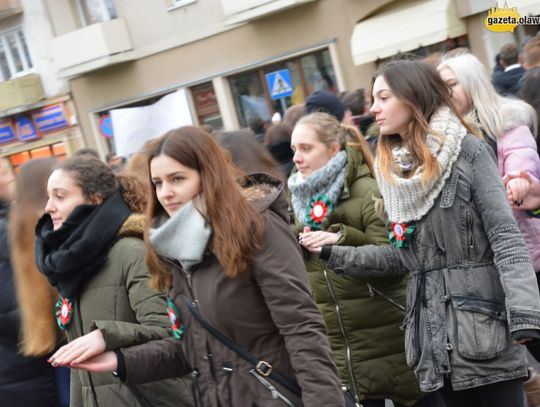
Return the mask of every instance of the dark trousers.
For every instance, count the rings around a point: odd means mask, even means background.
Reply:
[[[445,407],[444,403],[437,392],[425,394],[423,398],[416,402],[412,407]],[[362,400],[361,403],[364,407],[385,407],[385,399],[370,400]],[[395,407],[407,407],[403,405],[393,401]]]
[[[518,379],[510,380],[459,391],[454,391],[449,382],[445,381],[445,386],[437,392],[445,402],[447,407],[525,407],[523,383],[523,378]]]
[[[526,346],[528,350],[535,359],[539,362],[540,362],[540,340],[538,339],[534,339],[526,343]],[[537,283],[540,291],[540,272],[536,273]]]

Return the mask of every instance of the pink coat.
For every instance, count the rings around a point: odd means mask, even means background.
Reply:
[[[524,125],[519,125],[503,134],[497,141],[498,164],[499,172],[502,177],[507,174],[514,174],[522,171],[526,171],[536,179],[540,179],[540,159],[538,155],[536,142],[528,126]],[[525,210],[513,210],[514,216],[522,233],[528,248],[535,271],[540,273],[540,218],[531,217]]]

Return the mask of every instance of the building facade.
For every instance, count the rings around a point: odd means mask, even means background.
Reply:
[[[153,107],[153,120],[164,121],[162,112],[157,109],[166,96],[177,92],[183,103],[167,106],[169,115],[177,113],[188,123],[229,130],[245,127],[254,115],[268,121],[276,111],[281,113],[291,105],[303,102],[312,91],[322,89],[338,92],[362,87],[369,88],[372,75],[380,62],[398,53],[411,52],[423,56],[463,46],[469,47],[491,69],[495,51],[505,42],[519,42],[521,33],[490,33],[481,26],[491,2],[487,0],[150,0],[22,0],[39,4],[48,18],[49,33],[40,37],[48,40],[49,62],[53,64],[57,82],[69,85],[69,98],[86,146],[97,149],[101,155],[117,150],[121,132],[124,144],[142,137],[158,136],[163,122],[147,127],[148,118],[143,115],[145,107]],[[540,12],[531,0],[514,0],[530,14]]]

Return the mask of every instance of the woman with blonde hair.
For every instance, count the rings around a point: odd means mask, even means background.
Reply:
[[[53,312],[54,294],[40,276],[33,261],[33,246],[26,245],[33,242],[33,218],[40,216],[31,210],[26,216],[29,220],[22,223],[14,221],[14,217],[20,220],[22,207],[27,207],[31,205],[14,203],[14,198],[21,198],[21,190],[22,186],[39,192],[33,196],[42,200],[42,189],[39,184],[39,177],[42,172],[46,174],[51,164],[46,160],[33,161],[22,166],[17,182],[7,159],[0,158],[0,278],[2,282],[0,289],[0,395],[1,404],[13,407],[24,407],[34,405],[49,407],[59,407],[55,370],[47,363],[46,358],[57,344],[58,338],[53,319],[46,314]],[[9,229],[13,230],[15,225],[21,225],[26,233],[15,241],[9,237]],[[22,264],[21,259],[24,255],[29,261]],[[17,294],[15,282],[19,289]],[[21,353],[21,339],[23,344]]]
[[[355,127],[340,124],[335,117],[325,113],[312,113],[299,120],[292,134],[291,142],[296,170],[289,178],[290,205],[294,212],[296,234],[302,244],[309,243],[313,248],[328,245],[360,246],[368,244],[389,244],[384,223],[376,213],[374,199],[380,195],[373,173],[373,159],[369,147]],[[403,277],[340,278],[331,273],[325,261],[307,253],[304,259],[315,298],[325,318],[333,353],[342,378],[356,399],[366,407],[384,405],[386,397],[401,405],[413,405],[421,396],[412,373],[405,362],[401,325],[406,283]]]
[[[336,246],[314,247],[308,242],[305,247],[320,254],[337,273],[353,276],[390,276],[409,273],[405,322],[405,347],[408,365],[414,370],[422,391],[439,393],[449,407],[487,406],[491,407],[524,406],[523,379],[527,377],[526,356],[523,344],[532,338],[540,337],[540,298],[527,249],[513,216],[491,149],[475,134],[475,130],[463,120],[453,104],[451,90],[432,66],[419,61],[393,61],[382,66],[374,75],[372,111],[382,132],[374,168],[385,205],[391,245],[350,247]]]

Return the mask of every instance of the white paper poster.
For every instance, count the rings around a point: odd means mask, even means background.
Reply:
[[[180,89],[177,91],[165,96],[152,105],[140,107],[114,109],[110,111],[113,128],[116,154],[127,157],[141,149],[147,141],[159,137],[169,130],[186,125],[192,125],[193,123],[185,89]]]

